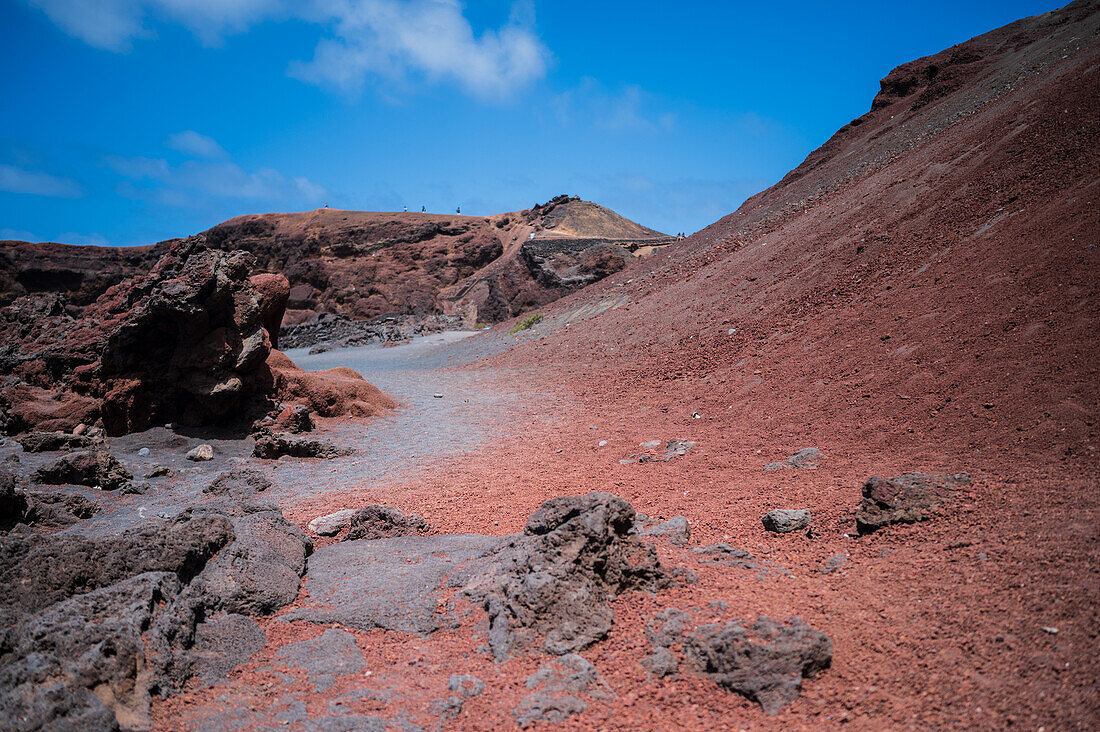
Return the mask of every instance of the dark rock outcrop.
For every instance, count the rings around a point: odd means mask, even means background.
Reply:
[[[91,450],[72,453],[64,455],[38,469],[33,476],[39,482],[53,485],[74,484],[101,488],[105,490],[116,490],[125,486],[133,479],[133,475],[111,454],[103,450]]]
[[[25,452],[31,453],[88,449],[96,444],[96,439],[83,435],[77,435],[60,432],[32,432],[18,439]]]
[[[271,507],[235,503],[199,511],[188,510],[169,521],[149,523],[117,535],[92,538],[66,534],[48,536],[13,534],[0,538],[0,727],[7,729],[145,729],[150,726],[150,697],[177,692],[189,676],[223,673],[231,659],[242,659],[257,648],[255,626],[239,613],[268,613],[295,598],[311,543]]]
[[[283,433],[264,435],[257,437],[252,455],[259,458],[273,460],[285,456],[304,458],[324,458],[329,459],[353,454],[354,450],[350,449],[338,448],[330,443],[321,440],[305,438]]]
[[[638,590],[655,591],[673,584],[669,576],[661,567],[654,549],[630,534],[636,513],[627,501],[606,493],[591,493],[582,497],[564,497],[547,500],[528,520],[524,533],[510,538],[474,572],[462,595],[480,603],[488,614],[490,648],[496,660],[503,660],[515,647],[529,644],[541,636],[543,650],[558,655],[578,651],[605,637],[611,628],[613,616],[608,600],[621,593]]]
[[[767,531],[778,533],[790,533],[805,528],[810,525],[812,518],[810,510],[801,509],[775,509],[764,515],[761,520],[764,527]]]
[[[525,681],[525,686],[533,692],[525,697],[512,713],[518,725],[524,729],[537,722],[561,723],[573,715],[588,710],[588,699],[612,699],[615,694],[592,664],[578,654],[570,653],[545,664]]]
[[[749,631],[736,622],[700,626],[684,637],[684,652],[698,669],[722,687],[758,702],[766,713],[773,715],[799,697],[804,678],[811,678],[831,664],[832,644],[827,635],[806,625],[796,618],[792,618],[784,625],[762,615]]]
[[[928,475],[916,472],[897,476],[888,480],[877,476],[868,479],[861,490],[863,498],[856,517],[857,529],[860,534],[868,534],[890,524],[903,523],[915,523],[927,519],[931,511],[950,498],[953,490],[958,486],[970,484],[970,477],[965,473],[950,475]]]

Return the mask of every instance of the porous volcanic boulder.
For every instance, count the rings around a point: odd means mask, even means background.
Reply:
[[[6,530],[23,521],[27,508],[27,501],[25,493],[18,486],[17,477],[10,471],[0,467],[0,529]]]
[[[810,510],[800,509],[775,509],[764,515],[761,520],[764,527],[767,531],[777,533],[790,533],[805,528],[810,525],[812,517]]]
[[[313,431],[315,425],[308,407],[304,405],[290,405],[281,410],[274,420],[272,427],[274,431],[285,432],[296,434]]]
[[[786,626],[762,615],[749,631],[737,622],[699,626],[684,638],[684,652],[697,668],[720,686],[758,702],[767,714],[772,715],[798,698],[804,678],[811,678],[831,664],[832,644],[827,635],[808,626],[797,618],[790,618]]]
[[[285,455],[294,457],[307,458],[324,458],[328,459],[353,454],[355,450],[348,448],[338,448],[330,443],[320,440],[279,433],[280,434],[262,435],[256,439],[253,452],[254,456],[263,459],[277,459]]]
[[[126,485],[133,479],[133,475],[111,454],[103,450],[90,450],[77,452],[64,455],[38,469],[34,474],[35,480],[42,483],[59,485],[64,484],[74,484],[101,488],[105,490],[116,490]]]
[[[638,590],[656,591],[674,583],[658,562],[656,551],[630,534],[636,513],[627,501],[606,493],[593,493],[580,497],[562,497],[549,500],[530,516],[523,534],[508,538],[473,574],[461,593],[482,605],[488,614],[490,650],[499,662],[508,656],[514,647],[530,644],[541,636],[543,650],[560,655],[580,650],[605,637],[611,629],[613,613],[608,601],[620,593]]]
[[[426,521],[417,514],[407,514],[394,507],[377,504],[370,504],[356,511],[348,521],[349,532],[344,537],[344,541],[365,540],[373,540],[392,537],[424,534],[431,530]]]
[[[268,613],[294,598],[311,544],[272,507],[235,503],[197,511],[189,510],[168,521],[154,521],[115,535],[90,538],[67,534],[11,534],[0,538],[0,729],[146,729],[151,726],[150,695],[175,693],[190,676],[223,673],[262,645],[263,632],[239,613]]]
[[[223,472],[209,485],[203,489],[203,493],[230,497],[241,500],[253,498],[256,494],[264,491],[271,487],[271,482],[258,470],[250,468],[243,468]]]
[[[931,475],[916,472],[885,479],[875,476],[868,479],[862,489],[862,501],[856,516],[857,529],[860,534],[868,534],[890,524],[919,522],[928,518],[932,510],[951,497],[954,488],[970,483],[970,477],[965,473],[950,475]]]
[[[270,337],[272,347],[278,348],[278,336],[290,293],[290,283],[284,275],[275,273],[262,273],[250,277],[249,281],[256,290],[260,297],[260,321]]]

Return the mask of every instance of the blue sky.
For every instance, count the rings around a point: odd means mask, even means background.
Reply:
[[[868,109],[881,77],[895,66],[1061,3],[1006,0],[907,3],[575,2],[412,0],[0,0],[0,237],[118,245],[143,244],[197,232],[238,214],[331,207],[370,210],[420,210],[489,214],[522,209],[562,193],[577,194],[665,232],[696,231],[737,208],[745,198],[777,181],[839,127]]]

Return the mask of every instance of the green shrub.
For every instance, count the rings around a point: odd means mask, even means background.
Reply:
[[[515,334],[521,331],[527,330],[540,321],[545,317],[540,313],[536,313],[529,316],[518,323],[510,330],[510,334]]]

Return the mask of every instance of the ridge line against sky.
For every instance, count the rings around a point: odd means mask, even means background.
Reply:
[[[843,124],[866,111],[883,75],[897,65],[1059,4],[1024,1],[956,3],[928,0],[919,12],[872,3],[759,5],[744,3],[695,3],[675,9],[665,3],[414,0],[21,0],[0,5],[1,88],[10,113],[0,120],[0,237],[104,245],[144,244],[193,233],[238,214],[318,208],[454,211],[485,215],[526,208],[560,193],[579,194],[650,227],[672,233],[698,230],[737,208],[744,199],[778,180]]]

